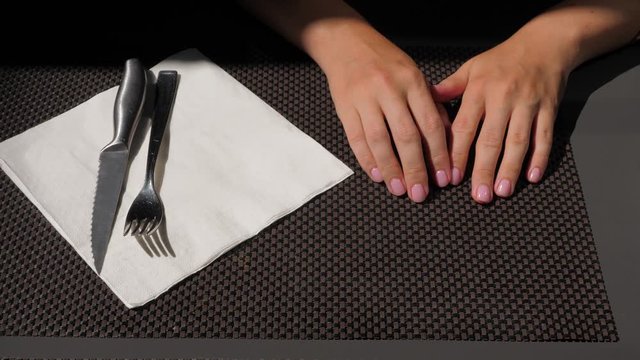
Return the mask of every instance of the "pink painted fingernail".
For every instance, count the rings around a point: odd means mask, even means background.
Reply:
[[[531,182],[536,183],[540,181],[542,176],[542,172],[541,172],[540,168],[536,167],[532,169],[531,169],[528,175],[528,180]]]
[[[439,187],[444,187],[449,184],[449,179],[445,171],[444,170],[440,170],[436,172],[436,180]]]
[[[373,181],[378,183],[383,181],[384,180],[382,175],[379,169],[377,168],[373,168],[371,171],[371,176]]]
[[[496,194],[502,197],[507,197],[511,195],[511,183],[510,181],[506,179],[502,179],[498,184],[496,191]]]
[[[492,192],[488,186],[484,184],[480,184],[482,185],[479,185],[476,191],[477,197],[478,200],[483,203],[488,203],[491,201],[492,197]]]
[[[415,202],[422,202],[426,199],[427,193],[423,184],[415,184],[411,189],[411,199]]]
[[[403,195],[406,191],[404,186],[401,180],[397,178],[393,178],[390,182],[390,186],[392,194],[399,196]]]
[[[454,185],[458,185],[461,183],[462,179],[462,174],[460,170],[456,167],[455,166],[452,170],[452,184]]]

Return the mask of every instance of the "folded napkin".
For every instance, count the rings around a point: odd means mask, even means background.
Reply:
[[[143,183],[148,143],[148,126],[138,135],[145,136],[138,152],[133,151],[128,176],[102,271],[100,276],[128,308],[139,306],[157,297],[173,285],[207,265],[225,252],[351,175],[352,171],[319,144],[294,126],[244,86],[196,50],[191,49],[172,56],[151,69],[156,73],[161,70],[178,70],[180,78],[173,114],[167,127],[157,170],[160,175],[159,192],[165,207],[166,223],[153,238],[122,237],[125,215]],[[111,88],[67,112],[10,139],[0,143],[0,166],[87,263],[93,268],[90,233],[92,208],[97,176],[99,151],[113,137],[113,109],[117,88]]]

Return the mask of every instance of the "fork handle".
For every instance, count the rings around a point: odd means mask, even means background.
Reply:
[[[164,134],[167,123],[171,113],[177,90],[178,74],[176,71],[160,71],[156,83],[156,99],[152,123],[147,162],[146,177],[146,183],[154,187],[154,170],[160,147]]]

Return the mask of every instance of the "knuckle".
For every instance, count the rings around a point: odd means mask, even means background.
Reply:
[[[499,174],[503,174],[500,176],[505,176],[511,179],[516,178],[519,174],[522,165],[522,161],[519,162],[515,161],[503,161],[500,165]]]
[[[520,105],[532,109],[536,109],[540,106],[541,101],[540,97],[538,93],[535,89],[526,89],[521,91],[518,97],[518,101]]]
[[[447,152],[443,151],[432,151],[430,155],[431,160],[436,167],[442,167],[442,165],[445,165],[449,162],[449,155]]]
[[[471,120],[469,118],[465,117],[460,117],[455,119],[451,126],[451,130],[454,135],[463,135],[468,134],[472,132]]]
[[[499,152],[501,149],[501,144],[497,142],[489,141],[478,141],[477,145],[476,146],[476,150],[477,152],[481,152],[484,150],[489,150],[493,152]]]
[[[522,102],[529,105],[535,105],[539,104],[540,100],[540,96],[538,94],[537,90],[532,88],[526,88],[521,91],[521,93],[520,97]]]
[[[493,79],[489,74],[482,73],[478,73],[478,72],[473,74],[472,78],[470,78],[470,85],[479,93],[487,93],[486,91],[494,85],[495,85],[495,81]]]
[[[385,178],[389,179],[395,177],[402,177],[403,172],[397,160],[393,155],[385,153],[380,159],[376,158],[378,166]]]
[[[555,119],[555,112],[558,107],[559,107],[560,101],[560,97],[554,95],[545,100],[541,101],[541,105],[544,106],[548,107],[549,109],[553,109],[553,116]]]
[[[452,150],[451,155],[454,161],[457,161],[455,160],[462,162],[462,160],[465,160],[468,155],[468,152],[463,149],[459,148],[456,148]]]
[[[409,144],[414,143],[420,141],[420,136],[415,126],[408,124],[403,124],[398,127],[395,134],[395,138],[399,143],[404,144]]]
[[[503,93],[507,95],[512,94],[517,91],[520,87],[519,81],[516,77],[508,76],[506,78],[497,85],[498,89]]]
[[[362,168],[368,173],[375,167],[376,167],[376,163],[372,157],[368,154],[363,152],[354,152],[355,155],[357,160]]]
[[[537,131],[541,141],[548,144],[550,146],[553,139],[553,129],[550,127],[545,126],[540,128]]]
[[[419,179],[426,177],[426,170],[424,166],[420,166],[416,164],[417,165],[407,165],[403,167],[403,171],[405,176],[405,178],[414,180]]]
[[[490,90],[494,94],[489,102],[495,106],[495,107],[500,108],[507,106],[512,102],[514,91],[506,89],[504,86],[499,86],[494,90]]]
[[[525,131],[520,130],[516,131],[513,131],[507,139],[510,145],[516,146],[519,147],[527,147],[529,144],[529,134]]]
[[[484,132],[478,140],[477,148],[486,148],[494,150],[496,149],[500,149],[502,146],[503,139],[501,134],[497,131],[493,130],[489,130]]]
[[[521,166],[514,164],[509,164],[501,167],[500,172],[501,174],[503,174],[498,176],[506,178],[512,181],[512,183],[516,182],[521,170]]]
[[[439,117],[432,115],[427,115],[421,123],[421,127],[423,131],[427,134],[436,133],[440,131],[444,126],[442,121]]]
[[[354,146],[359,146],[366,143],[366,139],[363,133],[359,131],[351,131],[353,132],[349,132],[346,134],[348,142]]]
[[[488,82],[485,76],[481,74],[474,73],[474,74],[470,76],[468,84],[465,92],[462,97],[466,100],[476,101],[480,101],[482,97],[481,94],[483,94]]]
[[[386,129],[385,129],[381,127],[374,127],[370,129],[367,135],[367,140],[373,144],[375,145],[384,143],[387,141],[388,137],[388,133],[387,133]]]
[[[482,94],[482,86],[478,84],[469,84],[469,85],[462,97],[463,102],[470,104],[473,106],[478,106],[478,104],[482,104],[484,102],[484,98],[478,94]]]
[[[473,175],[479,179],[492,179],[494,175],[495,170],[493,169],[488,168],[484,167],[479,167],[473,170]]]
[[[489,101],[488,102],[495,105],[502,106],[509,104],[514,97],[519,94],[516,93],[516,86],[512,82],[508,81],[490,81],[492,82],[487,82],[484,88],[485,93],[491,94],[487,96]]]
[[[409,67],[404,67],[401,71],[400,75],[406,82],[414,87],[419,87],[425,84],[425,79],[423,74],[417,67],[413,66],[407,66]]]
[[[371,76],[372,81],[374,85],[379,87],[386,88],[392,88],[394,87],[394,83],[391,74],[385,70],[381,69],[376,69]]]

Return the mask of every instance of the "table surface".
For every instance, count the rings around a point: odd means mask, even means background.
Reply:
[[[589,63],[572,74],[564,100],[572,103],[579,115],[575,130],[571,139],[602,267],[610,302],[613,309],[620,340],[614,343],[544,343],[425,341],[292,341],[268,340],[168,339],[34,338],[0,337],[0,354],[6,357],[159,357],[166,358],[189,357],[254,358],[300,358],[375,357],[380,359],[404,358],[448,358],[498,359],[505,358],[534,359],[542,358],[553,359],[579,358],[584,359],[627,359],[640,357],[640,271],[640,220],[640,159],[640,121],[640,45],[634,45]]]

